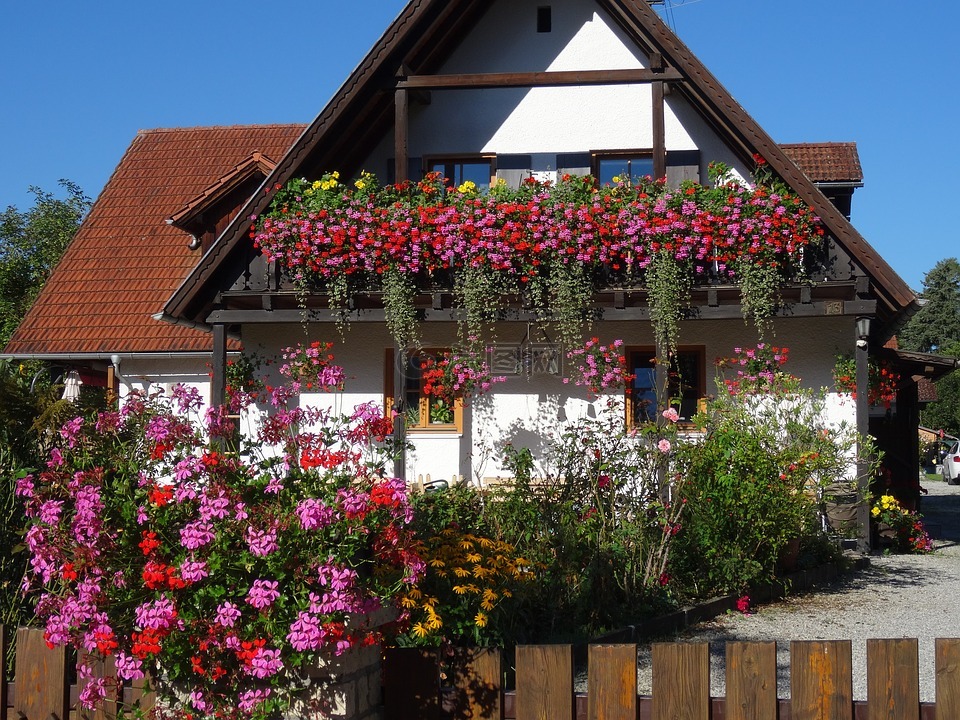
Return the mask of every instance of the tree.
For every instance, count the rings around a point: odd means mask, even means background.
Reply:
[[[30,210],[22,211],[11,205],[0,215],[0,347],[5,345],[24,316],[76,232],[92,202],[77,185],[67,180],[61,180],[59,184],[66,192],[66,198],[61,199],[37,187],[29,188],[36,201]]]
[[[908,351],[931,352],[953,357],[960,357],[960,262],[955,258],[948,258],[938,262],[925,276],[922,297],[926,303],[897,336],[901,348]],[[921,422],[924,426],[945,431],[953,435],[960,434],[960,372],[954,371],[936,382],[938,400],[928,405],[921,413]]]
[[[936,382],[938,400],[928,405],[921,413],[921,423],[926,427],[934,429],[942,429],[947,433],[955,436],[960,435],[960,370],[955,370]],[[942,354],[960,358],[960,339],[945,348]]]
[[[941,352],[953,343],[960,340],[960,262],[955,258],[948,258],[938,262],[924,277],[924,289],[921,296],[925,303],[898,335],[899,346],[904,350],[923,352]]]

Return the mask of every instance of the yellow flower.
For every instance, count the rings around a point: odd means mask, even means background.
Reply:
[[[311,189],[315,190],[319,189],[323,186],[322,185],[321,181],[317,180],[317,181],[312,182]]]
[[[357,189],[362,190],[366,187],[366,183],[361,179],[357,179],[354,184]]]
[[[454,568],[454,574],[458,577],[465,577],[470,576],[470,572],[464,568],[459,566]]]
[[[465,594],[468,592],[467,587],[462,585],[457,585],[452,588],[455,593],[460,595]]]
[[[473,181],[467,180],[456,189],[462,194],[468,193],[476,190],[477,186]]]
[[[873,516],[875,517],[879,516],[881,512],[880,508],[875,506],[871,511]]]
[[[481,555],[478,553],[472,552],[465,555],[465,561],[471,563],[479,563],[481,560]]]
[[[488,621],[487,615],[482,612],[478,612],[474,619],[476,625],[481,628],[486,626]]]
[[[417,603],[414,599],[408,596],[404,596],[401,600],[401,604],[403,608],[407,609],[411,609],[416,607]]]
[[[428,630],[422,623],[418,622],[412,627],[412,631],[415,636],[419,638],[423,638],[430,634]]]
[[[430,630],[437,630],[441,628],[443,624],[441,619],[437,614],[431,615],[426,624]]]
[[[618,175],[614,176],[613,176],[612,180],[614,184],[619,184],[621,181],[621,177]]]
[[[429,566],[437,568],[441,568],[445,567],[445,562],[441,559],[437,557],[433,557],[429,562]]]

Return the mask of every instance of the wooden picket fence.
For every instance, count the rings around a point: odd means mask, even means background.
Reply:
[[[409,648],[386,650],[383,660],[383,720],[791,720],[960,720],[960,639],[935,640],[936,703],[920,703],[918,641],[914,639],[867,640],[868,697],[864,703],[852,701],[852,645],[850,641],[797,641],[790,644],[790,699],[778,699],[776,643],[729,642],[726,646],[726,698],[711,698],[708,643],[655,643],[652,648],[653,681],[651,697],[637,695],[637,645],[589,645],[587,693],[574,693],[574,650],[570,645],[518,646],[510,691],[504,691],[505,666],[499,649],[462,650],[441,659],[437,651]],[[9,684],[0,680],[0,720],[110,720],[117,714],[114,706],[92,713],[76,710],[77,687],[71,685],[66,651],[46,648],[40,631],[21,628],[17,633],[16,681]],[[138,686],[125,689],[124,704],[152,708],[154,700]],[[0,625],[0,650],[12,639]]]
[[[657,643],[652,646],[652,695],[646,698],[637,695],[637,645],[589,645],[587,693],[574,693],[574,654],[571,645],[523,646],[516,648],[514,691],[504,692],[500,682],[505,674],[500,650],[471,650],[444,657],[445,689],[439,692],[441,667],[437,652],[418,649],[391,649],[384,657],[384,720],[478,720],[482,719],[557,720],[782,720],[960,720],[960,640],[935,640],[936,703],[920,703],[918,643],[917,639],[867,640],[868,699],[854,703],[852,692],[852,641],[797,641],[790,644],[790,700],[778,699],[776,642],[727,642],[726,647],[726,698],[710,697],[709,645],[705,643]]]

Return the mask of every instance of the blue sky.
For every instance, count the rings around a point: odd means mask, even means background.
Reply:
[[[0,185],[0,206],[30,207],[29,185],[56,191],[59,178],[71,179],[96,198],[139,128],[311,121],[403,6],[403,0],[332,1],[166,0],[151,3],[114,0],[80,3],[64,0],[35,3],[9,1],[0,10]],[[866,183],[854,196],[853,222],[870,243],[916,291],[922,289],[923,276],[940,258],[960,256],[960,243],[951,222],[955,179],[943,177],[960,166],[960,65],[955,48],[960,12],[955,2],[908,3],[880,0],[672,0],[662,12],[680,36],[744,107],[778,142],[857,141]]]

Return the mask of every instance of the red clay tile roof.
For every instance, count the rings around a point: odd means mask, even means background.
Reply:
[[[842,182],[859,183],[863,181],[863,174],[855,142],[834,143],[808,143],[780,144],[780,147],[791,160],[815,183],[831,182]]]
[[[189,236],[165,221],[258,151],[273,161],[279,160],[305,128],[302,124],[145,130],[138,133],[34,305],[3,352],[11,355],[192,351],[210,351],[212,339],[208,333],[151,319],[199,260],[199,254],[188,249]]]

